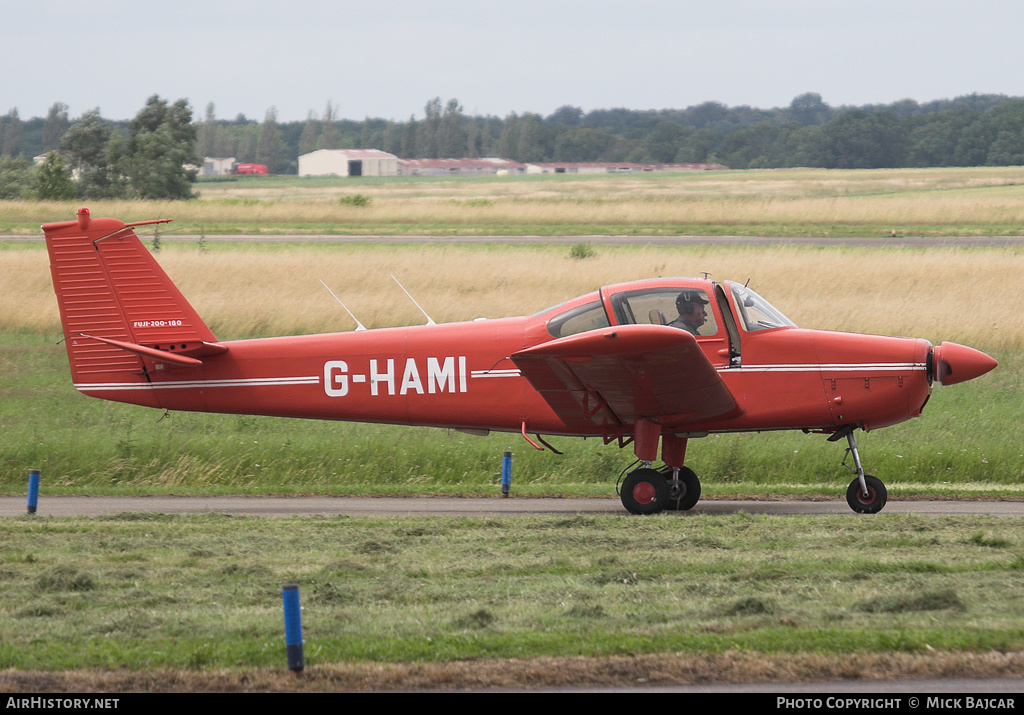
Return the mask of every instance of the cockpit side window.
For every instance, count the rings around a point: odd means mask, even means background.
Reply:
[[[609,321],[603,306],[600,302],[593,302],[578,307],[568,311],[552,319],[548,324],[548,331],[553,337],[558,338],[610,326]]]
[[[659,288],[657,289],[624,293],[614,296],[612,301],[618,321],[622,324],[659,324],[680,328],[699,336],[708,336],[717,334],[718,326],[706,292],[699,289]]]

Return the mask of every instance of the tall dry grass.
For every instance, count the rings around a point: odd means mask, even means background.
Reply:
[[[1018,231],[1024,222],[1024,167],[964,169],[847,171],[804,170],[591,176],[524,176],[447,179],[310,179],[273,177],[267,180],[200,184],[200,200],[185,202],[98,201],[89,205],[95,216],[115,216],[127,221],[166,217],[176,220],[166,231],[268,233],[525,233],[668,233],[690,227],[715,227],[715,232],[756,233],[850,233],[861,225],[870,230],[955,234]],[[42,222],[74,218],[77,202],[0,201],[0,222],[10,231],[33,233]],[[338,199],[358,192],[371,200],[363,206],[341,203]]]
[[[1024,345],[1024,251],[1013,249],[893,249],[776,247],[772,248],[596,246],[594,258],[572,259],[568,247],[529,245],[367,245],[217,244],[202,253],[195,244],[166,243],[157,258],[221,339],[353,329],[354,323],[318,281],[322,280],[368,328],[419,323],[426,321],[390,276],[394,275],[436,322],[527,315],[606,284],[657,276],[688,276],[710,271],[712,278],[745,281],[801,326],[956,341],[984,348],[1018,348]],[[0,252],[0,330],[60,333],[59,322],[44,249],[21,244]]]

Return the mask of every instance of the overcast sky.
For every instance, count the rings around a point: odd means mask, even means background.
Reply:
[[[218,118],[232,119],[240,113],[261,121],[273,105],[280,121],[304,120],[311,110],[320,116],[329,100],[342,118],[422,118],[429,98],[458,99],[466,114],[505,116],[512,112],[547,115],[566,103],[587,111],[605,108],[656,109],[683,108],[710,101],[763,108],[786,106],[800,93],[817,92],[831,106],[881,104],[909,98],[922,102],[978,92],[1024,96],[1024,3],[1020,0],[561,0],[241,0],[0,0],[0,115],[16,107],[21,118],[44,117],[53,102],[67,103],[72,119],[97,106],[107,119],[131,119],[153,93],[171,101],[186,97],[198,119],[212,101]]]

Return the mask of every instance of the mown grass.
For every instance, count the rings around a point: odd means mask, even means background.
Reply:
[[[664,516],[648,519],[612,516],[477,518],[250,518],[129,514],[95,519],[17,518],[0,521],[0,565],[4,596],[0,603],[0,667],[33,669],[282,667],[281,584],[300,584],[307,665],[369,660],[391,662],[666,653],[711,655],[740,650],[772,654],[1020,650],[1023,646],[1024,543],[1014,521],[996,518],[854,517]]]
[[[1024,170],[1017,166],[964,169],[921,169],[858,171],[797,170],[556,176],[340,178],[259,177],[199,184],[200,199],[187,202],[93,201],[93,215],[114,215],[130,221],[170,216],[176,220],[169,230],[197,234],[275,234],[279,233],[373,235],[390,234],[453,235],[739,235],[888,236],[893,232],[913,236],[956,235],[1019,235],[1024,221]],[[0,201],[0,233],[37,234],[40,223],[73,218],[80,202]]]

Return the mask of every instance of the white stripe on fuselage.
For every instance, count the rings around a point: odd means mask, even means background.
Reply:
[[[321,376],[300,376],[269,378],[225,379],[217,380],[194,380],[159,382],[81,383],[73,384],[78,391],[93,392],[98,391],[195,389],[234,387],[259,387],[288,386],[310,384],[320,384]],[[471,378],[512,377],[519,377],[520,373],[518,369],[508,370],[472,371]]]
[[[512,377],[519,377],[521,373],[518,369],[493,369],[489,370],[479,370],[471,372],[471,377],[476,378],[489,378]]]
[[[319,376],[296,376],[294,377],[264,378],[230,379],[220,380],[198,380],[146,383],[135,382],[127,383],[74,383],[77,390],[84,391],[106,391],[129,390],[170,389],[193,389],[197,388],[283,386],[310,384],[319,384],[320,380]]]
[[[926,363],[865,363],[861,364],[839,363],[837,364],[776,364],[754,365],[742,365],[738,367],[722,366],[716,368],[721,372],[862,372],[920,371],[928,369]]]
[[[77,390],[87,392],[133,390],[161,390],[211,388],[289,386],[320,383],[320,375],[283,377],[209,380],[196,380],[143,383],[139,382],[121,383],[74,383]],[[717,368],[720,372],[869,372],[922,371],[927,369],[926,364],[921,363],[807,364],[783,364],[744,365],[739,367],[721,366]],[[475,370],[470,373],[471,378],[497,378],[520,377],[519,369]]]

